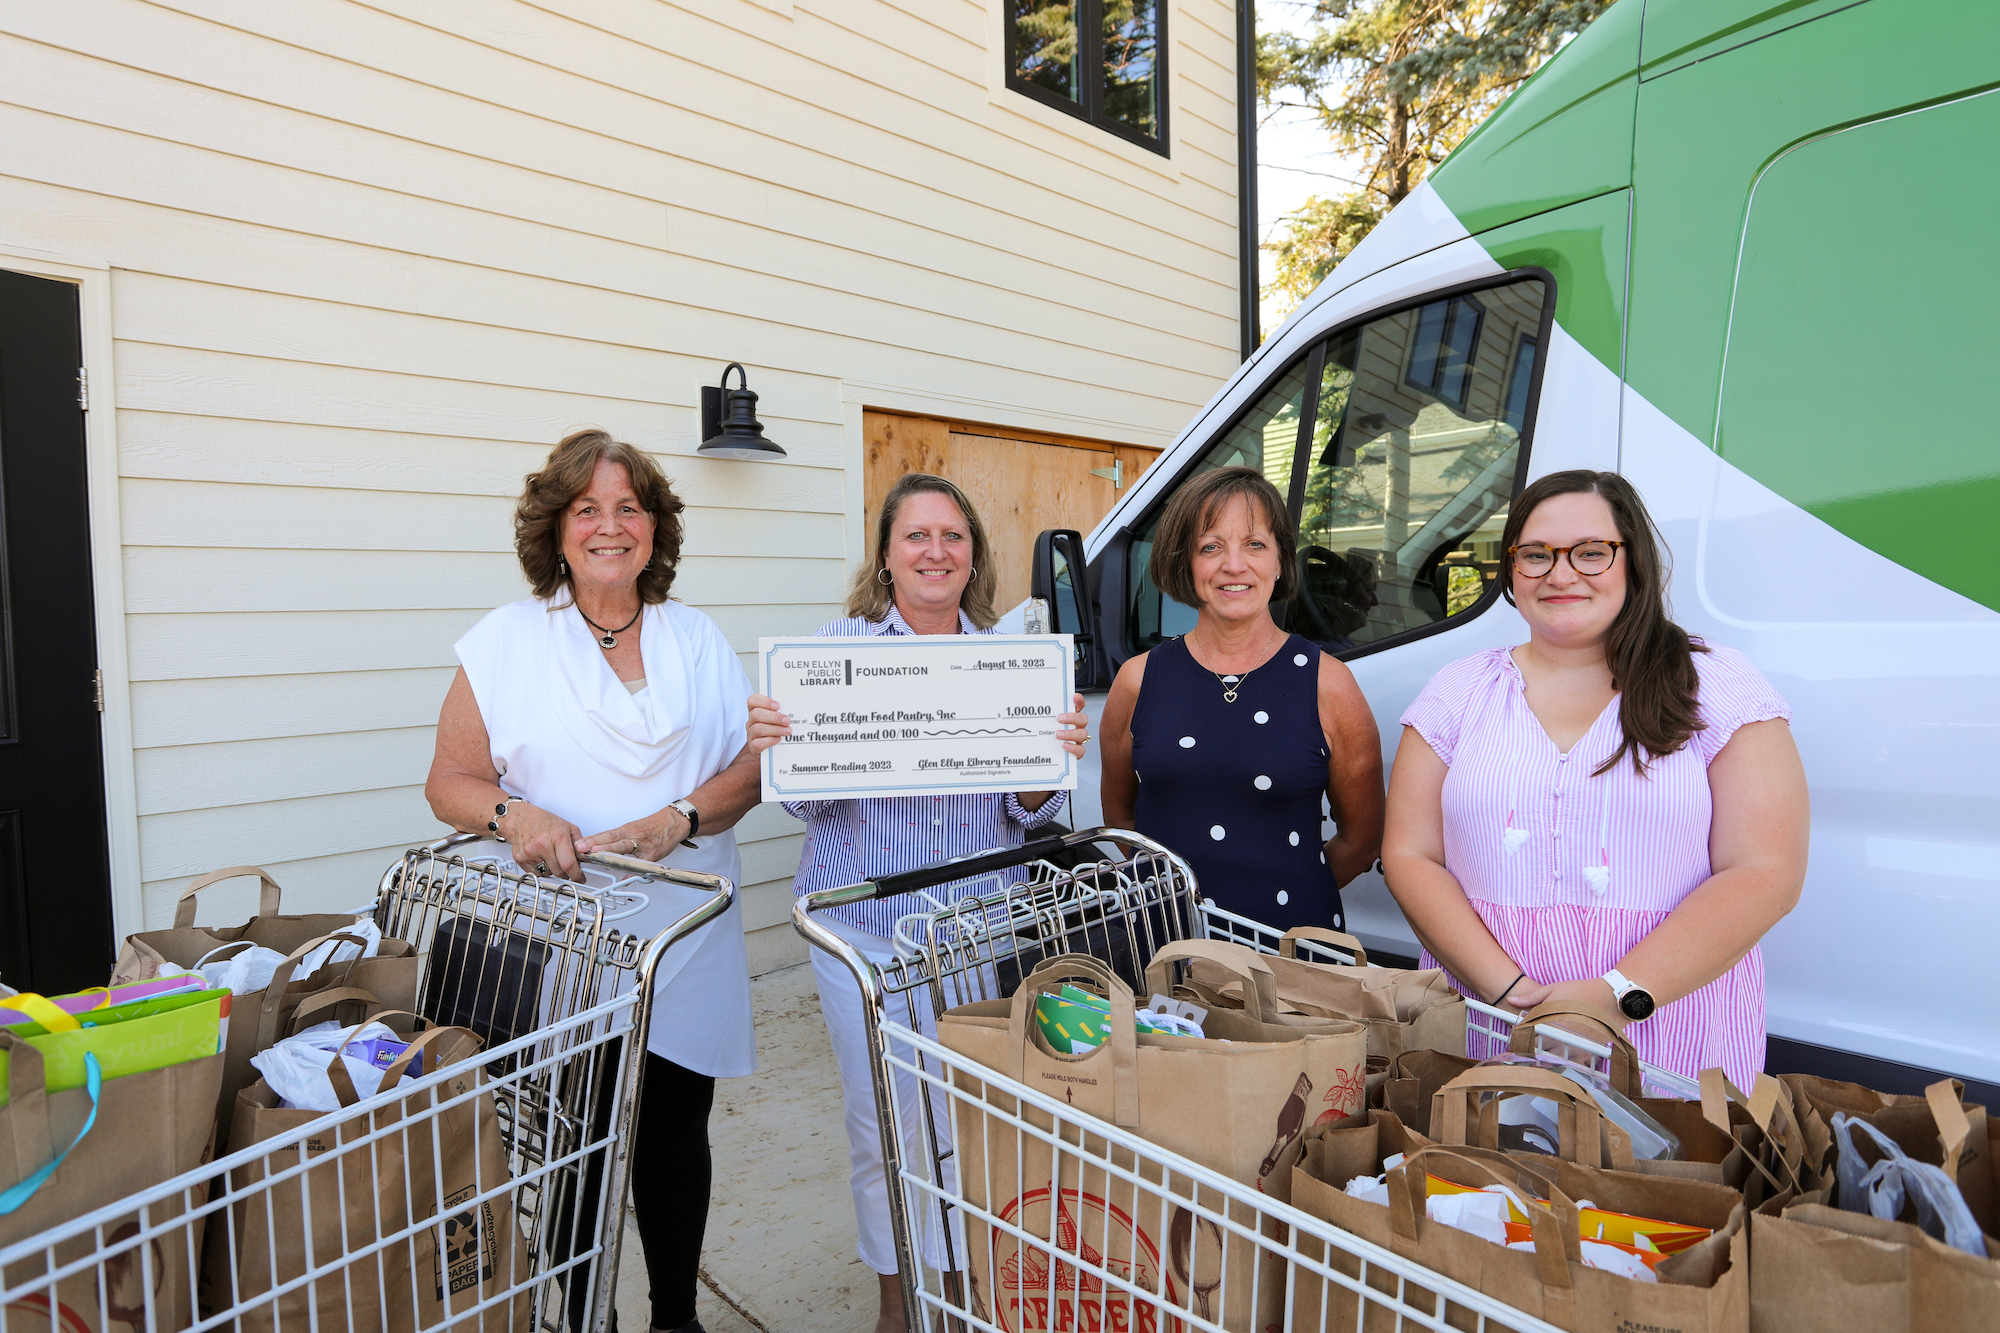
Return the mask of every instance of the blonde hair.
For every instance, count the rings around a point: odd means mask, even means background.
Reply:
[[[908,473],[898,480],[885,496],[876,519],[872,557],[856,571],[845,605],[846,615],[877,622],[885,618],[894,599],[894,584],[881,581],[892,527],[903,502],[915,494],[927,492],[941,494],[952,500],[961,511],[973,542],[972,575],[961,595],[960,607],[977,628],[988,629],[999,619],[995,607],[998,579],[984,526],[973,504],[957,486],[945,478],[923,473]]]

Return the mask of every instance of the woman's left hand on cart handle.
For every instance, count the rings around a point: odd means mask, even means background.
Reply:
[[[670,806],[655,815],[577,840],[576,849],[579,854],[598,852],[630,857],[659,864],[663,862],[689,833],[688,820],[680,811]]]

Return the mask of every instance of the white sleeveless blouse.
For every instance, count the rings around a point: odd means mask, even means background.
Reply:
[[[725,769],[743,746],[750,686],[733,651],[713,620],[674,601],[646,606],[640,630],[646,689],[634,694],[615,675],[595,639],[565,596],[558,605],[532,598],[503,606],[485,617],[454,645],[489,734],[490,754],[503,789],[573,823],[587,836],[656,813]],[[718,1077],[746,1076],[757,1068],[740,900],[723,916],[667,950],[658,967],[648,1050],[698,1073]],[[698,837],[696,848],[677,847],[665,864],[741,881],[741,861],[732,830]],[[642,936],[657,933],[701,900],[697,891],[653,883],[649,908],[618,925]]]

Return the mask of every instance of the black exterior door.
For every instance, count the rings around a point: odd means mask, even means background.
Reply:
[[[78,289],[72,284],[0,271],[0,553],[0,809],[0,983],[54,995],[105,983],[114,959],[97,684],[83,412],[79,391],[81,348]]]

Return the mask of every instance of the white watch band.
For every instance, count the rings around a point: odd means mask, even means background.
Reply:
[[[1622,999],[1627,992],[1639,988],[1636,983],[1627,978],[1614,967],[1605,973],[1602,978],[1612,987],[1614,994],[1614,999]]]

